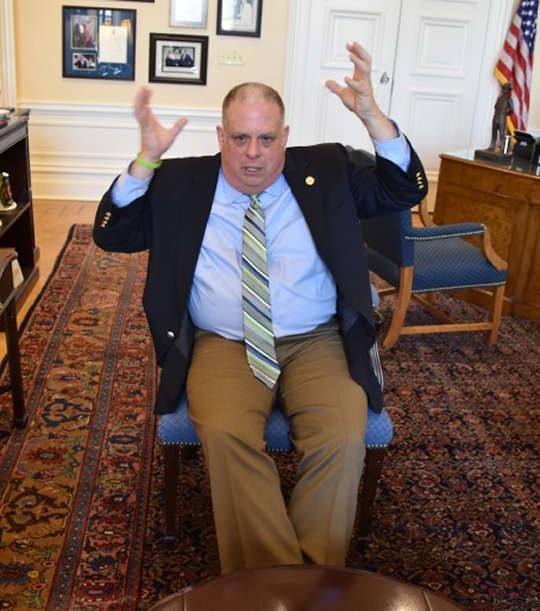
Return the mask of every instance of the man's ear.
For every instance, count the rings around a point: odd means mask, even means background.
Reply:
[[[218,142],[220,146],[223,144],[224,140],[224,131],[222,126],[217,124],[216,129],[218,140]]]

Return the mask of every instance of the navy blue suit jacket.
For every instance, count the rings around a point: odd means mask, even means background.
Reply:
[[[406,173],[389,161],[379,157],[373,161],[351,154],[339,143],[288,148],[283,173],[304,215],[319,253],[333,275],[338,289],[338,317],[352,377],[364,388],[374,411],[382,410],[382,391],[372,368],[369,352],[375,341],[372,303],[367,262],[359,219],[409,208],[420,202],[427,194],[427,180],[421,162],[412,149],[410,168]],[[193,276],[214,196],[221,160],[219,155],[165,160],[160,169],[156,171],[146,194],[123,209],[113,204],[110,189],[103,197],[96,214],[94,241],[104,250],[114,252],[133,252],[149,249],[148,275],[143,300],[159,364],[162,369],[155,410],[158,415],[174,411],[184,391],[193,343],[194,330],[188,312],[188,302]]]

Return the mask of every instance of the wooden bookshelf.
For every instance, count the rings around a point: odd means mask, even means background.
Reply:
[[[12,211],[4,211],[0,204],[0,248],[12,247],[16,250],[19,264],[23,274],[24,280],[17,289],[16,297],[17,311],[27,298],[32,288],[36,284],[39,274],[39,270],[36,264],[39,258],[39,250],[36,246],[35,239],[28,134],[29,110],[15,110],[6,116],[7,125],[0,128],[0,172],[8,172],[13,200],[17,203],[17,207]]]

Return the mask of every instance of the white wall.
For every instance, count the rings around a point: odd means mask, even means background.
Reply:
[[[261,80],[281,91],[283,82],[286,30],[289,0],[268,0],[263,3],[261,38],[216,35],[217,7],[215,0],[208,0],[207,28],[203,29],[170,27],[170,0],[157,0],[150,2],[113,3],[110,7],[136,9],[135,81],[115,81],[96,79],[62,78],[62,6],[101,6],[101,4],[78,0],[14,0],[16,55],[17,105],[30,109],[30,143],[33,192],[34,198],[98,200],[112,180],[126,165],[138,150],[138,132],[131,110],[134,94],[141,85],[148,83],[149,33],[183,34],[209,37],[207,85],[151,83],[154,108],[163,121],[172,123],[178,116],[187,116],[189,124],[170,153],[191,154],[213,153],[217,151],[215,125],[219,122],[221,101],[224,93],[239,82],[250,80]],[[219,64],[220,51],[240,49],[245,57],[244,66]]]
[[[286,28],[281,25],[287,22],[288,0],[268,0],[263,3],[261,38],[216,35],[217,0],[208,0],[207,28],[183,28],[170,26],[170,0],[155,0],[151,2],[123,2],[76,0],[13,0],[14,9],[17,64],[17,85],[19,101],[32,102],[102,104],[131,104],[134,92],[143,84],[148,82],[149,62],[149,33],[182,34],[209,37],[207,86],[152,83],[157,104],[190,108],[214,108],[219,106],[223,93],[242,80],[262,80],[277,88],[282,87],[286,34]],[[116,81],[97,79],[62,78],[62,6],[100,7],[104,4],[113,9],[136,9],[135,62],[135,81]],[[240,49],[244,51],[246,65],[234,66],[218,64],[219,50]]]
[[[35,198],[96,200],[131,159],[138,148],[138,134],[131,110],[133,96],[138,87],[148,81],[149,32],[161,33],[209,35],[208,81],[206,86],[152,83],[154,107],[164,122],[172,122],[180,114],[189,118],[189,124],[169,154],[203,154],[216,152],[215,126],[219,121],[219,110],[223,93],[236,83],[246,80],[262,80],[282,91],[285,71],[286,31],[289,0],[264,0],[262,38],[251,38],[216,35],[216,1],[209,0],[208,21],[206,30],[169,27],[170,0],[156,0],[152,3],[132,1],[124,6],[137,9],[136,76],[133,82],[62,78],[62,8],[65,0],[14,0],[15,40],[17,64],[16,77],[17,101],[19,106],[30,108],[30,138],[33,192]],[[540,131],[540,59],[534,69],[529,129]],[[218,63],[219,52],[225,49],[241,49],[245,56],[245,66],[226,66]],[[83,0],[70,0],[69,6],[88,6],[93,4]],[[111,3],[112,8],[123,8],[124,2]],[[0,0],[5,5],[12,0]]]
[[[32,108],[30,118],[31,167],[33,194],[34,199],[57,199],[98,200],[112,181],[134,157],[139,148],[137,125],[133,117],[131,106],[126,104],[37,103],[27,105]],[[180,113],[189,119],[189,123],[168,153],[169,156],[184,155],[214,154],[217,150],[215,127],[221,118],[218,109],[203,110],[191,108],[166,107],[158,104],[155,109],[160,120],[167,125],[171,125]]]

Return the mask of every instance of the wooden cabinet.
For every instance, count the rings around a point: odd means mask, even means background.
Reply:
[[[18,307],[25,300],[38,278],[39,271],[36,263],[39,257],[39,250],[36,246],[35,241],[28,139],[28,127],[29,111],[23,110],[17,110],[7,116],[7,125],[0,129],[0,172],[8,172],[13,200],[17,203],[17,207],[12,211],[5,213],[0,205],[0,248],[12,247],[16,250],[24,278],[17,290],[16,301]]]
[[[474,159],[474,151],[463,151],[441,155],[441,162],[434,214],[434,221],[438,224],[472,221],[481,222],[489,227],[496,252],[508,262],[508,276],[503,313],[514,313],[540,322],[540,169],[521,160],[515,160],[508,167]]]

